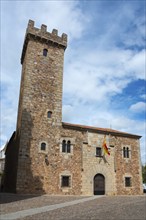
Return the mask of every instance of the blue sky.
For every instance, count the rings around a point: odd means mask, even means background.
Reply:
[[[146,163],[145,135],[146,103],[146,92],[145,88],[146,84],[145,65],[145,25],[146,21],[145,12],[145,1],[141,0],[113,1],[108,0],[86,1],[55,1],[1,1],[1,142],[0,147],[9,139],[16,126],[17,110],[20,84],[21,70],[20,60],[24,38],[26,27],[29,19],[35,20],[35,27],[39,27],[43,24],[46,24],[50,33],[54,27],[59,30],[59,36],[63,33],[68,34],[68,47],[65,53],[63,91],[63,121],[72,123],[76,123],[101,127],[109,127],[130,133],[137,134],[143,136],[141,140],[141,154],[142,162]]]

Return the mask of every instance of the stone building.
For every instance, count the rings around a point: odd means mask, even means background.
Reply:
[[[104,194],[108,195],[141,194],[142,190],[141,164],[140,157],[140,147],[139,140],[141,136],[126,133],[111,129],[102,128],[72,124],[62,122],[62,93],[63,75],[64,53],[67,46],[67,35],[58,36],[57,30],[53,29],[52,33],[47,32],[47,27],[43,24],[40,29],[34,27],[34,22],[29,20],[24,42],[21,59],[22,69],[22,73],[16,133],[14,132],[7,146],[6,153],[6,157],[4,183],[4,190],[8,192],[27,193],[38,193],[78,195],[93,195]]]

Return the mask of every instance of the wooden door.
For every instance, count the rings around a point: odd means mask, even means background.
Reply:
[[[105,193],[105,177],[101,174],[97,174],[96,176],[95,174],[94,181],[94,195],[104,195]]]

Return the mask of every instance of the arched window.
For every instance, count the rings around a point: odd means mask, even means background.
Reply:
[[[126,150],[124,146],[123,148],[123,155],[125,159],[126,157]]]
[[[70,150],[71,146],[71,142],[69,141],[67,141],[67,153],[70,153],[71,149]]]
[[[50,111],[47,112],[47,117],[50,118],[52,117],[52,112]]]
[[[128,147],[126,148],[127,147],[123,147],[123,157],[125,158],[129,158],[129,151],[130,151]]]
[[[71,153],[71,142],[69,139],[68,141],[64,140],[62,142],[62,152],[67,153]]]
[[[43,56],[45,56],[46,58],[48,51],[47,49],[43,49]]]
[[[66,141],[64,139],[62,142],[62,152],[66,152]]]
[[[129,158],[129,148],[127,146],[126,152],[127,150],[126,154],[127,152],[127,158]]]
[[[45,151],[46,149],[46,143],[42,142],[41,145],[41,151]]]

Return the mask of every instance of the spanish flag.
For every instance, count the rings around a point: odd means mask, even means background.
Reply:
[[[109,153],[106,143],[106,137],[105,135],[104,139],[102,147],[103,147],[104,153],[105,154],[106,154],[110,155],[110,151]]]

